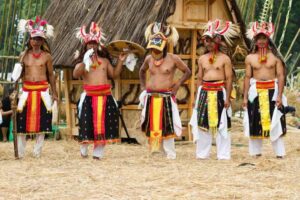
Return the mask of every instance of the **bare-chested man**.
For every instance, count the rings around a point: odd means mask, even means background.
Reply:
[[[141,102],[144,106],[142,113],[142,129],[146,134],[149,139],[151,149],[151,153],[160,151],[161,143],[163,143],[163,147],[168,159],[175,159],[176,157],[174,138],[181,135],[182,128],[179,114],[175,100],[175,96],[180,86],[190,77],[191,73],[190,69],[187,66],[177,55],[167,53],[167,41],[171,42],[175,45],[178,38],[178,34],[175,28],[168,26],[164,26],[159,23],[154,23],[149,25],[145,34],[146,38],[149,42],[147,48],[150,49],[151,54],[147,56],[140,70],[140,79],[142,90],[146,90],[141,94],[140,99]],[[174,76],[176,69],[181,70],[184,74],[178,82],[174,83]],[[146,73],[149,69],[149,79],[146,84]]]
[[[285,75],[284,64],[275,46],[271,40],[270,37],[274,31],[274,26],[270,23],[260,23],[254,22],[246,34],[253,42],[252,50],[245,60],[246,68],[244,86],[244,97],[243,106],[245,110],[244,118],[245,134],[250,137],[249,144],[249,154],[255,156],[261,156],[262,150],[262,139],[271,138],[273,149],[278,158],[282,158],[285,154],[285,150],[282,137],[286,132],[286,127],[284,111],[284,106],[287,106],[287,101],[283,94]]]
[[[208,22],[208,30],[203,35],[204,46],[205,46],[208,52],[200,57],[198,61],[198,79],[197,83],[198,89],[193,112],[190,122],[195,142],[196,142],[196,159],[208,159],[209,157],[213,137],[216,133],[217,157],[220,160],[224,159],[227,160],[231,158],[231,140],[228,130],[231,126],[230,115],[230,96],[232,88],[232,82],[233,72],[231,60],[228,55],[227,55],[221,51],[221,45],[232,45],[232,41],[227,34],[231,31],[232,36],[238,36],[238,27],[230,22],[226,22],[225,26],[220,31],[220,21],[218,20]]]
[[[115,68],[111,66],[108,53],[102,44],[103,38],[102,32],[96,23],[92,22],[90,26],[90,32],[85,34],[85,26],[83,26],[77,35],[85,43],[80,56],[76,62],[77,64],[73,72],[73,76],[76,78],[83,78],[84,87],[84,92],[82,93],[78,107],[79,119],[79,139],[81,156],[84,158],[88,156],[88,144],[94,143],[93,159],[101,159],[104,155],[104,147],[106,143],[113,143],[119,141],[119,132],[118,109],[116,102],[111,94],[111,85],[109,84],[108,77],[115,78],[120,74],[126,55],[120,54],[118,62]],[[87,61],[91,61],[90,66],[84,57],[92,50],[93,52],[87,57]]]
[[[23,158],[25,154],[26,139],[26,135],[36,134],[36,143],[34,147],[33,154],[34,157],[40,157],[45,134],[52,133],[52,100],[56,100],[57,100],[57,94],[55,84],[55,80],[53,72],[52,58],[50,53],[50,49],[45,39],[53,36],[53,27],[44,20],[42,20],[38,17],[36,17],[35,21],[31,20],[20,20],[18,30],[23,33],[28,32],[31,34],[25,51],[20,56],[20,61],[23,67],[22,79],[23,83],[22,93],[19,99],[17,111],[17,123],[18,145],[19,158]],[[52,99],[51,98],[49,94],[49,81],[51,87],[52,95]]]

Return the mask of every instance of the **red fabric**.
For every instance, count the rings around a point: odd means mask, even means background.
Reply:
[[[40,92],[36,92],[36,96],[33,95],[33,92],[29,92],[28,98],[27,100],[27,104],[26,123],[26,131],[29,132],[39,132],[40,128],[40,108],[41,98],[41,94]],[[35,100],[33,99],[34,97],[35,99]]]

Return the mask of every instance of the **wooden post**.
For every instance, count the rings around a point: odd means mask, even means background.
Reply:
[[[65,102],[66,114],[67,130],[68,135],[72,135],[71,130],[72,130],[71,117],[71,112],[69,90],[70,85],[69,84],[69,70],[65,69],[64,69],[63,74],[64,72],[64,86]]]
[[[192,114],[194,98],[195,88],[195,78],[196,64],[197,54],[196,56],[197,40],[197,30],[192,30],[192,38],[191,51],[191,55],[192,67],[191,71],[192,73],[190,81],[190,87],[191,97],[189,101],[188,112],[188,119],[190,119]],[[188,130],[189,136],[188,140],[191,141],[192,139],[192,135],[190,125],[188,125]]]
[[[15,86],[16,93],[11,103],[13,105],[11,106],[13,111],[12,115],[13,123],[13,129],[14,145],[14,151],[15,159],[19,159],[18,149],[17,132],[17,100],[19,91],[18,82],[19,81],[16,81]]]

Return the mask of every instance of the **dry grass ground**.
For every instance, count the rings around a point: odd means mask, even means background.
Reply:
[[[235,130],[232,134],[232,161],[216,161],[215,146],[213,146],[211,160],[196,160],[194,156],[195,145],[191,144],[178,143],[176,147],[178,155],[177,160],[167,160],[161,153],[149,157],[147,148],[143,146],[126,144],[107,146],[105,158],[99,161],[94,160],[90,157],[86,159],[82,159],[79,154],[79,147],[76,141],[46,141],[41,158],[37,159],[31,156],[34,142],[28,140],[26,157],[21,160],[13,160],[13,143],[0,143],[0,199],[77,199],[167,199],[260,199],[300,199],[300,134],[298,130],[290,131],[285,140],[287,155],[283,160],[275,158],[269,141],[265,141],[263,156],[259,158],[251,158],[248,154],[248,147],[247,140],[243,135],[240,126],[235,126]],[[243,163],[251,163],[243,166],[238,166]]]

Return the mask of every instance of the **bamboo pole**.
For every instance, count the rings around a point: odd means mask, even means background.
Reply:
[[[7,6],[7,4],[8,0],[5,0],[3,11],[3,13],[1,21],[0,36],[0,41],[1,43],[2,35],[5,23],[4,24],[4,20],[6,15],[7,8],[6,10]]]
[[[18,0],[14,0],[13,7],[12,19],[11,28],[10,34],[8,47],[8,51],[7,55],[10,55],[12,50],[13,50],[13,40],[15,36],[15,32],[16,28],[14,25],[15,23],[16,11],[17,5],[16,7],[17,1]],[[7,66],[5,75],[5,79],[7,79],[8,73],[10,70],[11,72],[11,66],[13,66],[15,62],[14,63],[14,59],[10,66]]]
[[[290,12],[292,4],[292,0],[289,0],[289,4],[287,13],[284,27],[279,43],[278,48],[278,50],[279,52],[282,45],[284,38],[287,27],[288,22],[290,14]]]
[[[12,0],[10,0],[9,3],[8,18],[7,16],[6,25],[5,35],[4,44],[4,53],[2,54],[7,55],[9,50],[8,47],[9,30],[9,24],[10,26],[9,20],[11,19],[12,11]],[[6,78],[4,77],[7,77],[7,72],[8,64],[8,60],[5,59],[3,63],[4,63],[2,72],[2,76],[1,78],[2,80]]]
[[[287,52],[285,55],[284,59],[286,60],[287,56],[288,57],[291,50],[295,43],[295,42],[298,37],[300,32],[300,28],[299,28],[292,42],[291,43]]]

